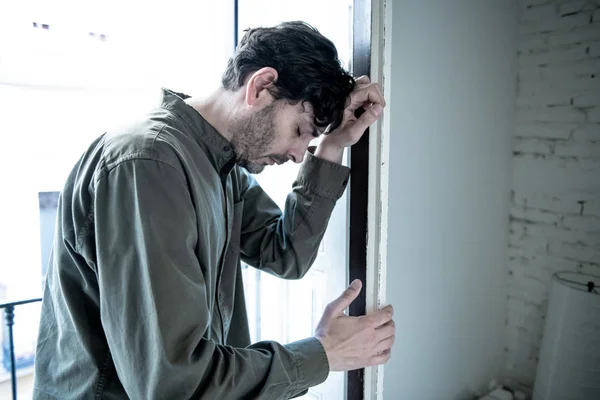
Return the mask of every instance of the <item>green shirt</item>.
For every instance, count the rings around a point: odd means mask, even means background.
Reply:
[[[161,106],[139,121],[102,135],[88,148],[69,175],[60,198],[54,247],[45,285],[35,367],[34,399],[218,399],[278,399],[295,397],[325,380],[329,371],[327,357],[318,339],[312,338],[285,345],[266,341],[251,345],[243,289],[240,261],[289,280],[301,278],[313,263],[331,213],[349,178],[349,168],[319,159],[308,152],[282,212],[247,172],[236,165],[231,145],[183,99],[187,96],[164,90]]]

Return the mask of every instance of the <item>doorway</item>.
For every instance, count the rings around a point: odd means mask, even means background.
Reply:
[[[314,264],[304,278],[294,281],[280,279],[269,274],[247,266],[243,268],[246,297],[252,341],[272,340],[282,343],[286,343],[312,336],[325,306],[345,289],[348,281],[348,195],[347,191],[338,201],[331,217]],[[238,40],[243,36],[245,29],[250,27],[271,26],[286,21],[301,20],[316,28],[334,43],[344,68],[351,69],[353,0],[333,0],[326,2],[315,0],[302,1],[250,0],[238,0],[237,16]],[[297,164],[288,163],[282,166],[268,167],[255,177],[265,192],[283,209],[285,201],[300,168]],[[345,399],[346,387],[346,373],[332,372],[324,383],[310,389],[302,399]],[[348,158],[346,154],[343,163],[348,166]]]
[[[360,141],[344,155],[343,164],[352,167],[352,177],[349,187],[336,205],[315,262],[307,275],[299,281],[286,281],[247,266],[243,268],[244,282],[252,341],[271,340],[286,343],[312,335],[326,305],[340,294],[352,279],[361,279],[366,289],[366,254],[368,167],[369,141],[367,132]],[[371,2],[360,0],[331,0],[326,2],[318,0],[292,1],[262,0],[235,0],[235,29],[236,40],[241,39],[247,27],[272,26],[284,21],[302,20],[315,27],[335,44],[343,66],[355,76],[369,75],[371,51]],[[325,383],[309,390],[303,399],[342,399],[355,400],[364,398],[364,370],[357,370],[346,373],[332,372]],[[269,167],[255,177],[267,194],[283,209],[286,197],[298,172],[299,166],[289,163],[283,166]],[[349,315],[361,315],[365,313],[365,288],[349,310]]]

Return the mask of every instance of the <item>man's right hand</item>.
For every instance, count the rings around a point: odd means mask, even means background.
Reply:
[[[354,317],[350,317],[344,314],[345,309],[354,301],[360,292],[362,285],[360,280],[355,280],[343,293],[339,298],[328,304],[316,329],[315,337],[321,341],[327,355],[331,371],[346,371],[383,364],[389,360],[391,353],[391,348],[395,339],[395,324],[393,320],[393,307],[389,305],[369,315]]]

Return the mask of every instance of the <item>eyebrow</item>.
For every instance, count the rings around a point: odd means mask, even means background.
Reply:
[[[320,135],[320,133],[316,126],[313,125],[313,128],[312,133],[313,137],[318,138]]]

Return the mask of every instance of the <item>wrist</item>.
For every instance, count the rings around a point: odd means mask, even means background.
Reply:
[[[319,341],[322,347],[325,354],[325,356],[328,362],[329,368],[332,371],[336,370],[335,360],[334,359],[331,348],[327,339],[324,335],[315,334],[313,337]]]
[[[343,159],[344,147],[337,146],[332,144],[328,144],[325,142],[321,142],[317,147],[314,153],[315,156],[321,159],[323,159],[337,164],[341,164]]]

